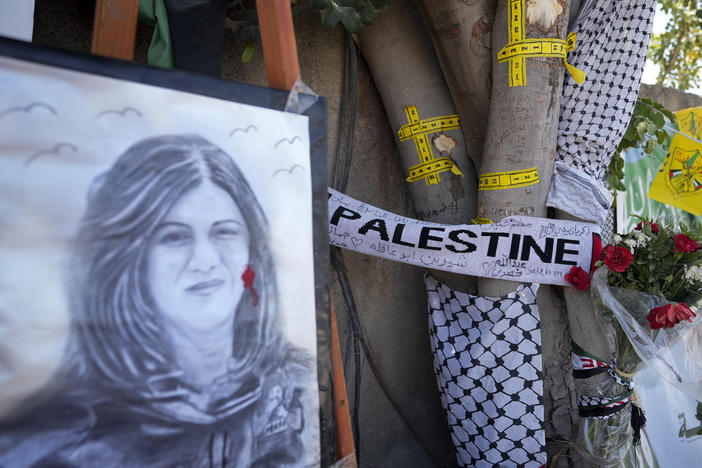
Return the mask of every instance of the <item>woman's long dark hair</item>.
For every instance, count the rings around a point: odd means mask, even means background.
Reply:
[[[161,314],[151,296],[146,277],[147,247],[156,227],[179,199],[207,179],[228,193],[241,211],[250,233],[249,262],[256,275],[254,285],[260,297],[256,305],[245,291],[236,313],[232,354],[232,375],[262,374],[277,362],[282,345],[276,284],[271,255],[268,248],[268,230],[266,218],[245,178],[231,158],[220,148],[197,135],[167,135],[145,139],[135,144],[122,154],[111,169],[95,180],[88,196],[87,207],[73,247],[72,315],[74,336],[68,358],[74,373],[103,388],[150,398],[152,380],[177,373],[173,351],[169,342],[164,338]]]

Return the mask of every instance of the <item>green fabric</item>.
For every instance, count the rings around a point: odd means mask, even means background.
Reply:
[[[576,353],[577,355],[587,357],[601,362],[606,363],[606,361],[589,353],[579,346],[575,341],[571,340],[571,347],[572,351]]]
[[[139,20],[155,28],[153,36],[147,54],[147,60],[149,64],[166,68],[174,68],[173,50],[166,9],[163,0],[139,0],[138,16]]]

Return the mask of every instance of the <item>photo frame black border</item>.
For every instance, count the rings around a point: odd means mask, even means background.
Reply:
[[[314,270],[317,335],[317,354],[320,413],[320,424],[321,466],[331,466],[336,460],[336,434],[334,416],[332,366],[331,355],[331,330],[329,290],[330,286],[330,271],[327,220],[327,117],[326,100],[319,96],[314,104],[301,114],[309,117],[310,158],[312,189]],[[222,80],[179,70],[163,69],[105,57],[56,49],[6,38],[0,37],[0,55],[16,59],[107,77],[202,95],[284,112],[289,92],[243,83]]]

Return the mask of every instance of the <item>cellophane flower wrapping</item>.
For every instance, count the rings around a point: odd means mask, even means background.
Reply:
[[[631,413],[628,406],[608,416],[596,418],[592,417],[582,417],[578,418],[578,424],[575,448],[592,466],[606,467],[620,466],[632,444]],[[618,383],[610,377],[608,372],[592,378],[586,379],[585,385],[578,385],[580,391],[589,396],[603,398],[612,398],[629,392],[628,386]]]
[[[613,287],[609,284],[607,267],[601,267],[593,276],[592,291],[597,296],[593,298],[600,320],[610,328],[616,354],[614,361],[617,368],[627,374],[635,374],[645,365],[650,367],[669,383],[698,400],[702,400],[702,319],[700,307],[700,294],[693,295],[680,301],[685,302],[696,316],[689,321],[683,320],[668,328],[651,329],[647,318],[652,309],[674,302],[663,297],[635,290]]]
[[[645,366],[650,366],[669,383],[697,399],[702,400],[702,318],[700,314],[702,291],[702,250],[699,246],[701,234],[682,224],[664,226],[644,220],[630,234],[614,237],[611,245],[605,251],[604,264],[592,275],[591,292],[595,315],[608,342],[612,355],[596,357],[608,366],[608,372],[576,381],[576,390],[589,401],[613,399],[629,393],[636,399],[631,378]],[[615,466],[621,464],[632,449],[631,401],[620,410],[604,417],[581,417],[576,447],[585,457],[598,466]],[[652,309],[669,305],[677,307],[683,301],[689,308],[690,314],[673,314],[664,321],[668,327],[652,329],[649,319]]]

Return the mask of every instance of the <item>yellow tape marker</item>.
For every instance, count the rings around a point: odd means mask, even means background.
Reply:
[[[479,217],[471,220],[472,224],[491,224],[494,222],[488,218],[485,218]]]
[[[519,188],[539,183],[537,168],[534,167],[529,169],[491,173],[487,173],[480,176],[478,189],[479,191],[488,190],[493,190]]]
[[[498,63],[509,62],[509,87],[526,86],[527,81],[526,72],[526,59],[536,57],[551,57],[562,58],[566,68],[577,83],[582,84],[585,80],[587,74],[567,63],[567,53],[573,49],[577,38],[576,33],[571,33],[567,36],[567,40],[547,38],[537,39],[525,39],[524,10],[524,0],[511,0],[509,6],[508,44],[498,52]]]
[[[459,168],[455,165],[450,157],[435,158],[427,134],[436,132],[455,129],[460,129],[460,123],[457,115],[442,116],[423,120],[419,119],[418,111],[416,106],[404,106],[408,123],[402,126],[397,133],[400,141],[413,139],[419,156],[420,163],[409,168],[409,176],[405,179],[409,182],[415,182],[423,178],[427,185],[440,183],[440,172],[449,171],[458,175],[463,175]]]

